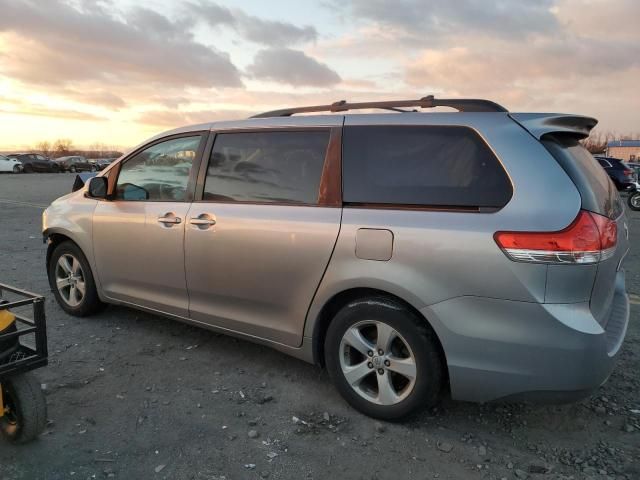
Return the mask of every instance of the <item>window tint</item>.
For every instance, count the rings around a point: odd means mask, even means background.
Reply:
[[[273,202],[307,204],[314,204],[318,202],[319,188],[329,136],[329,130],[315,130],[311,131],[281,132],[223,133],[216,136],[206,178],[203,199],[211,201],[247,201],[273,203]]]
[[[362,203],[463,207],[502,207],[509,201],[512,191],[510,182],[498,160],[473,130],[464,127],[432,126],[358,126],[345,128],[343,146],[343,197],[345,202]]]
[[[578,140],[570,136],[556,135],[548,135],[542,138],[542,143],[558,162],[576,186],[580,194],[583,208],[616,219],[624,210],[615,186],[604,169],[599,166],[597,162],[601,163],[606,160],[595,159],[587,149],[582,146]]]
[[[116,198],[121,200],[138,201],[184,201],[186,197],[187,187],[193,161],[196,155],[202,137],[198,135],[170,140],[153,145],[129,159],[122,165],[116,187]]]

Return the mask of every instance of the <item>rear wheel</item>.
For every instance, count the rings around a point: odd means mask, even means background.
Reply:
[[[91,172],[96,172],[96,166],[91,166],[90,169]]]
[[[339,311],[328,328],[325,344],[325,361],[330,377],[342,395],[352,406],[366,415],[386,420],[398,419],[425,407],[433,406],[438,402],[442,388],[445,367],[435,335],[425,321],[409,310],[387,298],[378,297],[354,301]]]
[[[15,165],[12,170],[14,174],[20,173],[20,171],[21,171],[19,166],[17,165]]]
[[[70,172],[72,173],[76,173],[76,169],[77,170],[75,166],[71,166],[69,169]]]
[[[628,200],[628,205],[631,210],[636,211],[640,211],[640,192],[638,191],[637,191],[629,195]]]
[[[15,443],[24,443],[35,439],[44,429],[46,425],[46,403],[40,383],[32,373],[27,373],[16,376],[4,381],[1,385],[5,409],[4,414],[0,419],[0,433],[9,441]]]
[[[68,313],[75,316],[88,316],[100,310],[104,305],[99,299],[91,270],[87,260],[83,253],[77,245],[70,241],[65,241],[56,247],[51,256],[48,267],[48,273],[50,286],[59,305]]]

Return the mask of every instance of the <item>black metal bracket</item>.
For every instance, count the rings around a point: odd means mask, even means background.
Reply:
[[[13,293],[24,298],[0,304],[0,311],[12,309],[32,304],[33,310],[33,319],[17,313],[11,312],[15,317],[15,322],[21,326],[15,331],[0,335],[0,342],[17,338],[21,339],[28,335],[35,335],[35,344],[30,346],[20,341],[16,350],[12,355],[0,362],[0,382],[5,378],[44,366],[48,363],[48,356],[45,309],[45,298],[39,295],[0,283],[0,298],[3,291]]]

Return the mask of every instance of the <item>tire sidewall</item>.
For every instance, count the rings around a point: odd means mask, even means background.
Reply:
[[[2,432],[2,436],[10,442],[18,442],[20,438],[24,421],[22,409],[18,406],[15,413],[17,418],[16,425],[10,424],[7,418],[3,416],[0,419],[0,431]],[[2,384],[3,394],[6,396],[10,396],[14,401],[18,400],[18,395],[12,381],[6,381]]]
[[[38,380],[30,371],[10,378],[2,384],[3,392],[10,397],[14,404],[16,419],[16,424],[10,424],[5,417],[0,418],[0,428],[1,436],[11,443],[24,443],[35,439],[44,429],[46,425],[47,409],[46,402]]]
[[[640,192],[636,192],[628,196],[628,202],[627,202],[630,209],[634,211],[640,211],[640,207],[637,207],[632,204],[632,200],[635,196],[636,197],[640,196]]]
[[[443,365],[433,340],[433,335],[423,319],[419,318],[412,312],[384,297],[353,302],[344,307],[335,317],[329,327],[325,342],[325,361],[329,375],[340,392],[353,407],[367,415],[385,420],[397,420],[425,407],[434,405],[439,398],[443,376],[442,371]],[[409,345],[415,358],[417,371],[415,384],[409,396],[398,404],[387,406],[374,404],[358,394],[344,378],[339,359],[342,337],[349,327],[363,320],[372,320],[384,322],[396,330]]]
[[[50,287],[53,292],[57,302],[63,310],[72,315],[77,316],[85,316],[95,312],[101,304],[99,300],[93,275],[89,264],[85,256],[79,247],[74,243],[70,241],[65,241],[58,245],[53,251],[49,260],[49,264],[47,269]],[[63,254],[71,254],[79,261],[82,269],[85,282],[85,294],[81,302],[76,306],[71,306],[66,303],[59,292],[55,282],[55,271],[58,260]]]

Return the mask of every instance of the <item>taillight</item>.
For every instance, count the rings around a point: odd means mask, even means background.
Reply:
[[[633,171],[628,169],[624,169],[623,172],[624,176],[631,177],[633,176]]]
[[[607,217],[590,212],[581,210],[575,220],[565,229],[555,232],[496,232],[494,238],[496,242],[509,258],[517,261],[564,264],[592,264],[610,258],[615,252],[617,240],[617,223]]]

